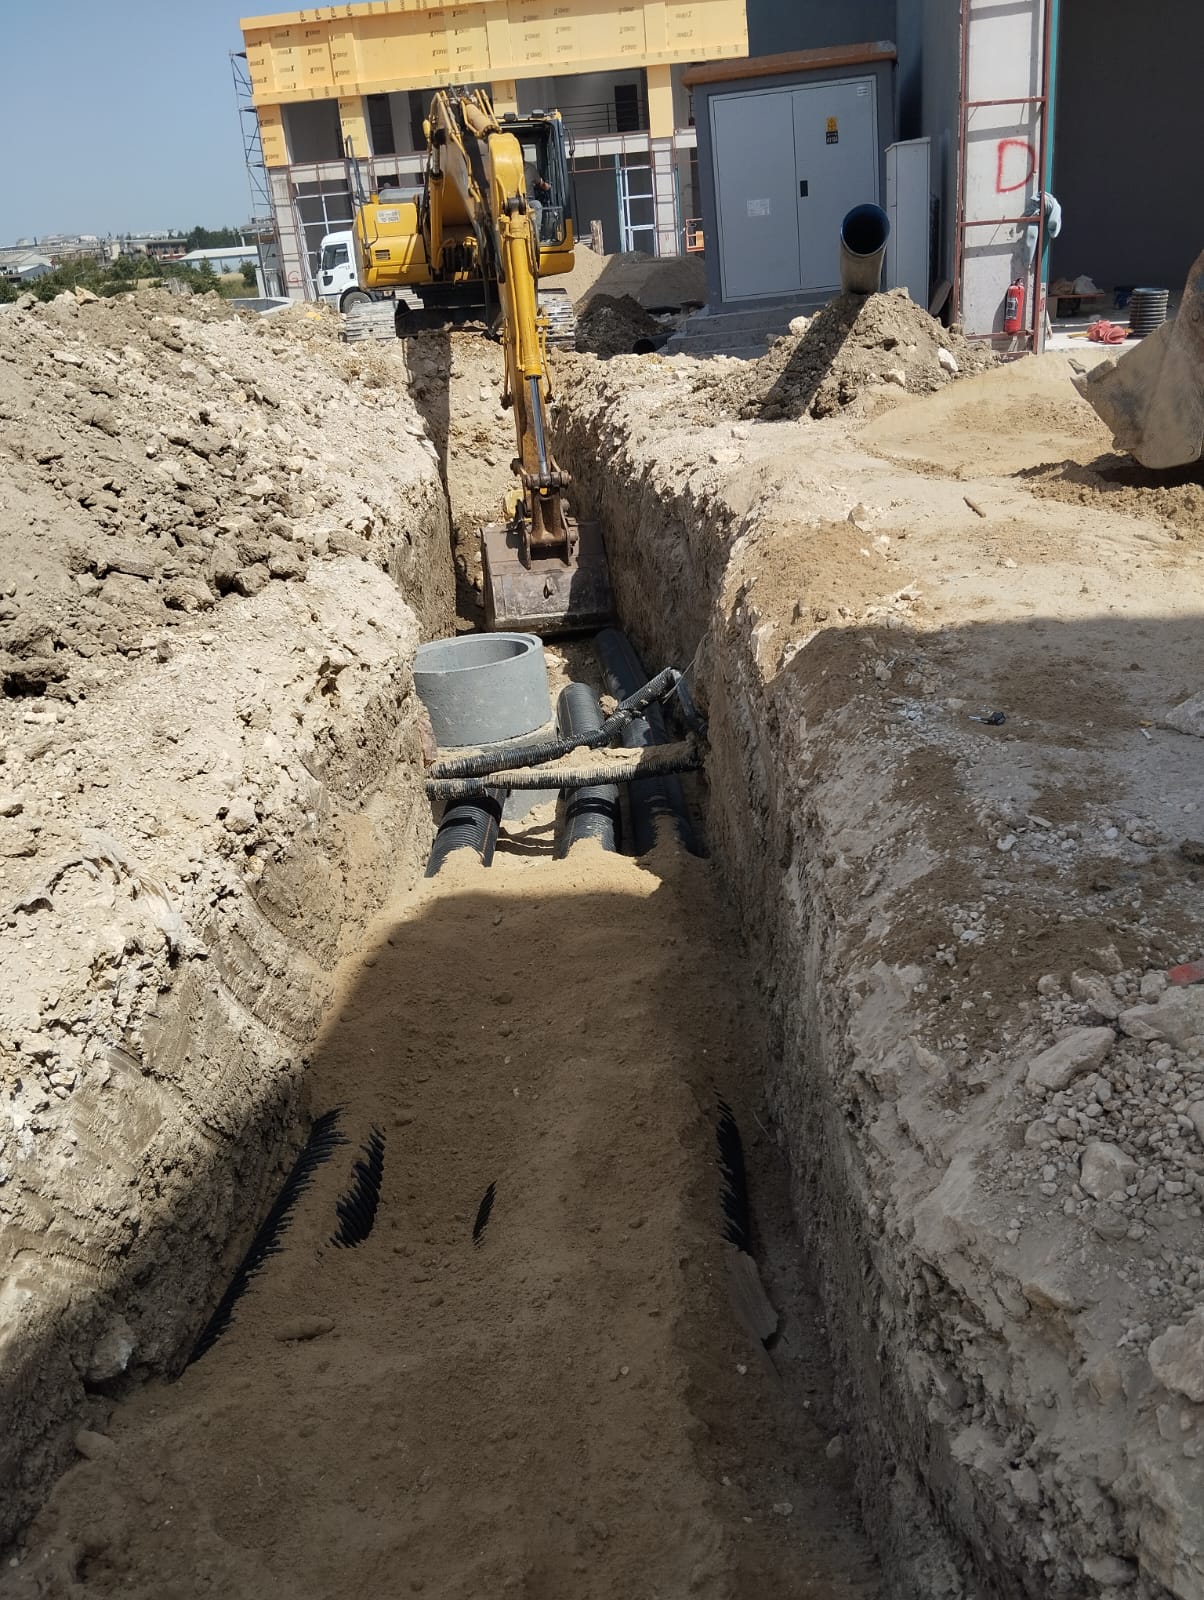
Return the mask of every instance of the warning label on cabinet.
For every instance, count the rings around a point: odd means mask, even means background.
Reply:
[[[835,116],[827,118],[826,127],[826,144],[831,145],[839,144],[839,135],[838,120]]]

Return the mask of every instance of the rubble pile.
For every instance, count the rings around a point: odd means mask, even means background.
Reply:
[[[698,392],[746,419],[825,417],[841,412],[871,390],[888,386],[914,395],[936,391],[958,376],[982,371],[995,361],[989,347],[972,346],[955,328],[947,329],[918,306],[902,288],[867,296],[844,294],[835,298],[812,317],[795,319],[797,331],[777,339],[767,354],[756,362],[711,362],[722,371],[700,377]]]
[[[617,296],[596,292],[588,300],[578,319],[576,342],[577,351],[605,358],[634,352],[638,344],[642,349],[666,336],[666,329],[629,294]]]

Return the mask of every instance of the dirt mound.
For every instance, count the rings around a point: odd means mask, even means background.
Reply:
[[[615,258],[597,253],[586,245],[579,243],[574,248],[574,265],[570,272],[548,280],[549,286],[563,289],[575,305],[580,305],[587,297],[597,279],[606,269],[609,263]]]
[[[105,678],[105,659],[159,647],[158,632],[234,596],[252,596],[274,581],[304,581],[313,558],[342,553],[374,559],[373,534],[387,527],[380,508],[391,500],[384,463],[365,460],[363,419],[405,404],[402,395],[387,393],[401,375],[401,365],[378,352],[342,354],[331,316],[311,310],[285,313],[283,320],[250,318],[212,296],[182,301],[157,290],[109,301],[63,295],[51,303],[9,308],[0,319],[0,459],[6,499],[0,510],[0,689],[7,695],[45,694],[74,701]],[[397,421],[416,437],[424,432],[407,405]],[[355,471],[330,470],[334,459],[356,462]]]
[[[564,288],[579,310],[596,295],[619,297],[629,296],[645,309],[654,310],[703,305],[706,298],[705,272],[701,261],[693,257],[653,257],[639,250],[600,256],[580,244],[574,252],[574,267],[570,273],[555,280],[556,285]]]
[[[1072,386],[1072,363],[1062,353],[1052,352],[1000,365],[947,387],[940,393],[905,402],[867,423],[860,436],[863,443],[885,458],[960,477],[1013,476],[1022,470],[1052,471],[1095,455],[1107,443],[1108,431]]]
[[[1022,473],[1034,494],[1095,509],[1165,522],[1180,536],[1204,536],[1204,462],[1168,471],[1156,471],[1142,467],[1126,455],[1106,451],[1089,462],[1059,461]]]
[[[665,330],[631,295],[596,294],[590,298],[578,322],[576,343],[578,351],[594,354],[603,358],[632,352],[646,341],[655,340]]]
[[[912,301],[904,289],[869,296],[839,295],[811,318],[804,332],[778,339],[764,358],[726,371],[708,384],[717,399],[743,417],[765,419],[831,416],[857,401],[868,389],[891,384],[913,395],[937,391],[959,375],[982,371],[995,361],[989,350],[970,345],[956,329],[946,329]]]
[[[113,300],[74,296],[0,311],[0,985],[0,1278],[10,1287],[1,1317],[0,1544],[10,1539],[72,1455],[75,1429],[97,1419],[88,1385],[168,1366],[223,1265],[229,1239],[255,1212],[298,1111],[301,1056],[318,1031],[340,942],[364,925],[395,866],[418,857],[430,815],[416,778],[420,738],[410,664],[421,633],[445,632],[451,616],[446,508],[427,431],[405,392],[399,355],[340,347],[327,314],[255,318],[215,301],[149,292]]]

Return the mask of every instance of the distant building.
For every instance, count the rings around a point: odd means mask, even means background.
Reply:
[[[57,233],[42,236],[37,242],[38,251],[49,258],[57,266],[69,260],[89,259],[104,263],[111,259],[113,252],[109,241],[90,234],[84,235]]]
[[[192,250],[179,258],[181,264],[197,268],[206,262],[216,274],[237,273],[247,261],[256,264],[259,256],[258,246],[254,244]]]
[[[117,242],[119,254],[126,255],[140,254],[157,261],[179,261],[185,253],[186,243],[185,237],[178,233],[138,233],[119,236]]]
[[[0,277],[13,284],[27,284],[54,271],[53,262],[47,257],[28,248],[0,249]]]

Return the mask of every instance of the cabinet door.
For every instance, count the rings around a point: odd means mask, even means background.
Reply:
[[[851,208],[864,202],[879,203],[875,93],[872,78],[814,85],[792,91],[793,133],[800,262],[800,284],[803,289],[833,289],[839,286],[839,237],[841,221]]]
[[[718,96],[711,100],[712,146],[715,152],[717,203],[724,299],[789,294],[799,289],[799,212],[795,200],[795,141],[791,90],[780,90]]]

